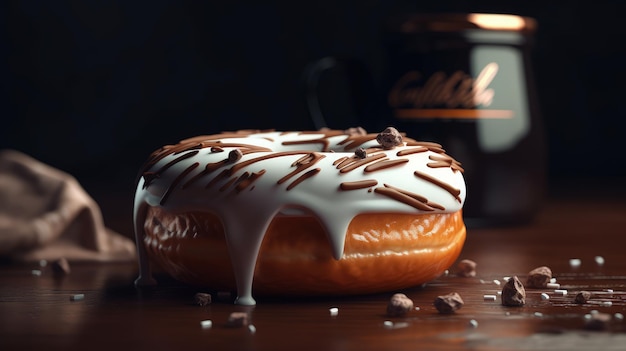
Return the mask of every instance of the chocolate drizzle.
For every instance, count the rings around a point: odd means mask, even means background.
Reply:
[[[180,156],[169,162],[165,165],[155,172],[144,172],[143,175],[145,182],[143,186],[144,189],[149,186],[154,179],[159,177],[161,173],[168,169],[182,160],[195,156],[199,151],[195,149],[194,151],[188,152]]]
[[[374,189],[374,192],[383,195],[387,196],[395,200],[406,204],[415,208],[419,210],[428,211],[433,211],[436,209],[426,204],[425,198],[418,195],[414,194],[415,196],[408,195],[407,192],[400,191],[396,188],[390,187],[385,184],[385,187],[378,187]]]
[[[346,173],[351,171],[359,167],[386,157],[386,154],[374,154],[376,155],[369,156],[363,159],[355,157],[350,158],[338,164],[336,168],[340,170],[340,173]]]
[[[369,180],[364,180],[348,182],[342,182],[340,185],[340,189],[343,190],[354,190],[368,188],[378,185],[378,181],[374,179],[367,179]]]
[[[411,154],[420,153],[424,152],[429,151],[428,147],[423,146],[419,146],[414,148],[402,150],[397,152],[396,155],[399,156],[406,156]]]
[[[144,172],[152,167],[161,160],[167,156],[180,153],[182,151],[193,149],[195,149],[203,143],[193,142],[191,143],[180,143],[176,145],[167,145],[152,153],[142,168]]]
[[[238,162],[243,155],[256,152],[269,152],[269,149],[244,143],[224,143],[223,139],[248,137],[252,134],[261,132],[257,130],[243,130],[241,131],[211,135],[200,136],[183,140],[178,144],[165,146],[152,154],[144,167],[143,176],[145,180],[144,188],[150,185],[153,180],[173,165],[198,153],[198,149],[209,148],[212,153],[223,152],[225,147],[237,147],[238,149],[231,151],[226,159],[213,163],[207,164],[203,170],[183,184],[181,188],[186,188],[198,180],[231,162]],[[364,158],[356,157],[344,157],[337,160],[333,163],[341,173],[346,173],[364,165],[375,162],[365,167],[365,172],[371,172],[404,164],[409,161],[404,159],[389,160],[382,154],[373,154],[384,150],[381,148],[370,148],[366,151],[371,154]],[[416,147],[399,151],[395,154],[400,157],[427,151],[432,151],[442,156],[428,156],[433,162],[426,164],[432,168],[449,167],[456,171],[464,172],[460,163],[447,155],[439,143],[417,141],[406,138],[408,145]],[[328,130],[322,131],[302,132],[298,135],[317,134],[323,133],[323,137],[317,139],[284,141],[282,145],[290,145],[320,143],[324,151],[329,151],[329,138],[334,136],[347,135],[344,140],[340,141],[337,145],[343,145],[345,149],[352,149],[375,138],[376,134],[362,134],[358,133],[345,135],[342,131]],[[239,163],[227,170],[223,171],[206,185],[207,188],[219,181],[233,174],[240,169],[254,163],[268,158],[266,156]],[[168,155],[174,155],[192,150],[178,157],[152,172],[147,171],[159,161]],[[304,160],[299,160],[294,171],[279,180],[279,184],[308,168]],[[268,157],[280,157],[293,154],[289,152],[277,152]],[[319,157],[313,157],[310,161],[319,160]],[[310,158],[311,153],[304,156]],[[269,141],[273,138],[264,138]],[[226,184],[232,184],[232,180]]]
[[[446,190],[447,191],[456,198],[456,200],[460,203],[462,202],[460,196],[459,198],[460,193],[459,189],[455,188],[449,184],[444,182],[425,173],[417,171],[415,171],[414,174],[417,177],[428,181]]]
[[[209,147],[212,153],[223,152],[225,147],[234,147],[238,149],[231,150],[225,159],[215,162],[206,164],[204,169],[182,184],[183,189],[230,163],[235,163],[232,167],[223,170],[206,184],[205,188],[209,188],[215,184],[227,179],[225,183],[220,186],[219,191],[224,191],[234,185],[237,193],[248,187],[265,172],[265,170],[255,173],[245,172],[238,177],[232,177],[237,171],[250,165],[271,158],[302,154],[304,151],[278,152],[240,162],[244,154],[267,151],[267,148],[241,143],[225,143],[221,140],[207,141],[214,136],[201,136],[184,140],[179,144],[166,146],[151,155],[146,167],[151,167],[166,156],[184,153],[152,172],[146,171],[142,174],[145,180],[144,189],[148,186],[165,171],[181,161],[196,155],[201,148]],[[342,157],[332,162],[341,173],[347,173],[367,164],[363,172],[373,172],[402,165],[410,161],[405,158],[389,160],[381,147],[368,148],[363,159],[363,154]],[[409,139],[407,144],[415,147],[398,151],[395,156],[402,157],[427,151],[436,152],[440,155],[429,155],[430,162],[426,166],[433,168],[449,167],[454,171],[463,171],[460,163],[446,154],[439,144],[430,142],[419,142]],[[301,173],[301,175],[286,187],[290,191],[304,180],[313,176],[322,170],[318,168],[302,173],[323,158],[323,153],[307,152],[291,166],[296,168],[276,182],[281,184]],[[316,132],[303,132],[299,134],[324,134],[322,138],[305,140],[285,141],[282,145],[321,143],[323,149],[327,151],[329,146],[329,137],[341,135],[341,131],[318,131]],[[445,189],[460,202],[460,190],[422,172],[415,171],[415,175]],[[347,149],[360,145],[372,139],[373,134],[354,134],[337,143]],[[165,201],[174,187],[194,169],[198,167],[198,162],[184,170],[167,189],[161,201]],[[339,186],[342,190],[376,186],[369,181],[358,182],[344,182]],[[396,199],[406,200],[395,192],[417,200],[416,194],[409,195],[394,188],[394,192],[388,190],[375,190]],[[221,139],[246,137],[255,131],[244,131],[235,133],[215,135]]]
[[[444,211],[445,211],[445,207],[439,204],[433,202],[424,196],[415,193],[399,188],[392,186],[388,184],[384,184],[385,187],[399,192],[416,200],[419,201],[433,209],[438,209]]]
[[[287,186],[286,190],[288,191],[292,189],[303,181],[319,173],[321,170],[320,168],[316,168],[308,171],[303,174]]]
[[[152,153],[141,169],[141,174],[145,181],[144,188],[150,185],[153,179],[159,177],[159,175],[172,166],[182,160],[196,155],[200,149],[209,148],[211,152],[222,152],[224,147],[239,147],[242,154],[247,154],[253,152],[272,151],[269,149],[253,145],[233,143],[222,143],[221,140],[215,140],[219,136],[215,135],[213,140],[209,140],[213,136],[201,136],[184,140],[175,145],[167,145]],[[193,151],[171,161],[157,170],[150,172],[148,171],[164,158],[170,155],[175,155],[189,150]],[[242,137],[248,134],[238,134],[234,136],[229,137]],[[209,165],[207,165],[207,173],[211,172]],[[218,168],[222,166],[221,163],[214,166]]]
[[[367,166],[364,170],[366,172],[372,172],[392,167],[400,166],[410,161],[407,159],[401,159],[389,160],[385,158],[379,161]]]
[[[354,134],[356,135],[350,135],[345,139],[342,141],[337,144],[339,145],[344,145],[344,150],[350,150],[355,148],[371,140],[375,140],[377,135],[378,134],[373,134],[369,133],[371,134],[360,135]]]
[[[246,179],[242,179],[235,187],[235,191],[238,193],[245,189],[249,187],[259,178],[264,174],[267,172],[264,169],[258,172],[252,172]]]
[[[414,140],[407,142],[406,146],[421,146],[429,148],[438,149],[442,149],[442,145],[434,142],[421,141],[417,141]]]
[[[339,169],[343,167],[350,162],[357,159],[356,157],[351,157],[345,156],[338,159],[333,162],[333,166],[334,164],[338,170]]]
[[[198,166],[199,164],[197,161],[190,166],[188,167],[175,178],[169,186],[163,195],[159,203],[163,205],[173,190],[177,186],[179,182]]]
[[[227,169],[225,169],[207,183],[206,188],[210,187],[224,179],[229,177],[238,171],[255,163],[274,158],[303,154],[302,150],[292,152],[281,152],[265,155],[240,162]],[[312,152],[306,152],[304,156],[294,162],[291,166],[296,168],[276,182],[282,184],[296,175],[309,168],[325,157],[323,154]],[[233,177],[220,187],[220,191],[223,191],[234,184],[238,184],[236,189],[238,193],[263,174],[265,174],[265,169],[257,173],[251,173],[246,172],[238,179]],[[195,176],[186,183],[185,186],[198,179],[207,175],[228,163],[232,162],[233,155],[238,156],[237,161],[241,158],[238,153],[231,151],[228,158],[218,162],[207,164],[205,170]],[[314,172],[308,172],[289,185],[287,189],[288,191],[305,179],[319,173],[319,168]],[[239,184],[245,184],[240,187]]]
[[[431,162],[427,163],[427,166],[433,168],[450,167],[453,171],[457,171],[464,172],[463,168],[461,167],[461,163],[457,161],[451,157],[445,154],[441,155],[429,155],[429,159],[436,162]]]
[[[215,184],[224,179],[228,177],[232,174],[231,169],[224,169],[216,176],[208,182],[205,186],[206,190],[207,189],[211,187]]]
[[[219,161],[220,162],[209,163],[206,165],[204,170],[194,176],[186,182],[183,184],[182,189],[186,188],[199,179],[226,165],[229,161],[227,157],[226,159]]]
[[[230,178],[228,181],[219,188],[219,191],[222,192],[229,188],[229,187],[237,181],[237,178]],[[246,172],[241,176],[246,176],[247,178],[247,172]]]

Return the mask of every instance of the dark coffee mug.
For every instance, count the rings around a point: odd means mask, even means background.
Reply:
[[[512,15],[484,14],[438,14],[434,15],[404,15],[389,19],[384,25],[384,44],[386,59],[384,78],[374,83],[362,65],[353,60],[326,58],[312,64],[307,72],[307,98],[310,114],[319,128],[329,125],[334,128],[347,128],[357,124],[372,132],[387,126],[394,126],[412,138],[439,143],[462,164],[467,184],[467,197],[463,214],[469,227],[528,223],[541,207],[546,181],[546,150],[542,120],[539,113],[530,60],[530,52],[536,23],[533,19]],[[348,113],[337,113],[329,119],[328,98],[321,95],[329,90],[322,80],[329,74],[341,76],[349,93],[343,93],[342,101],[354,107]]]

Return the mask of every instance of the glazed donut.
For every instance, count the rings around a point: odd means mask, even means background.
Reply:
[[[154,284],[149,261],[154,261],[170,275],[185,282],[203,285],[216,290],[236,290],[238,304],[253,305],[253,281],[255,294],[322,295],[376,293],[420,285],[437,277],[456,260],[462,248],[466,234],[462,216],[465,188],[461,164],[445,153],[440,144],[404,138],[392,127],[379,134],[367,134],[361,129],[288,132],[266,131],[242,131],[194,137],[162,148],[152,153],[140,171],[134,203],[134,222],[140,269],[137,285]]]

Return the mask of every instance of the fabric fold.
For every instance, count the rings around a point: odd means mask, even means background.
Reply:
[[[105,227],[100,207],[87,193],[73,176],[43,163],[23,153],[13,150],[1,150],[0,155],[0,255],[19,261],[54,260],[62,257],[69,260],[92,261],[121,261],[135,259],[135,246],[133,241]]]

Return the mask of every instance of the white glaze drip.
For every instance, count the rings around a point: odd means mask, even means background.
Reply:
[[[270,132],[252,134],[241,138],[213,139],[211,145],[224,145],[221,152],[212,152],[210,147],[167,155],[143,171],[160,173],[155,177],[140,177],[135,197],[134,217],[141,272],[136,284],[152,283],[143,241],[143,227],[147,206],[159,206],[173,213],[196,211],[211,212],[221,217],[236,279],[238,297],[236,303],[244,305],[256,304],[251,293],[256,260],[266,231],[273,217],[281,211],[286,216],[293,209],[303,209],[318,218],[327,232],[335,259],[341,259],[348,225],[355,216],[362,213],[451,213],[461,210],[465,197],[465,183],[461,173],[449,167],[428,167],[429,157],[442,154],[430,151],[397,156],[398,151],[411,149],[416,146],[400,146],[390,150],[376,150],[390,160],[402,158],[409,161],[400,165],[371,172],[364,172],[365,165],[343,174],[334,163],[345,157],[353,157],[356,147],[379,147],[374,135],[360,145],[355,145],[347,152],[341,142],[347,139],[347,134],[327,137],[329,152],[321,153],[324,144],[314,140],[325,138],[325,134],[310,134]],[[340,183],[372,179],[377,181],[375,188],[390,186],[425,197],[429,202],[438,204],[445,209],[422,210],[370,189],[340,190]],[[210,173],[198,176],[208,164],[215,164],[228,158],[231,151],[242,149],[235,145],[243,144],[270,149],[275,152],[253,152],[242,155],[240,159],[223,165]],[[312,152],[318,152],[321,157],[311,166],[299,172],[280,185],[279,180],[295,170],[294,163]],[[263,173],[250,185],[236,192],[234,184],[226,185],[232,178],[240,179],[244,173]],[[415,171],[425,174],[458,190],[458,197],[437,184],[416,176]],[[220,179],[218,175],[225,169],[258,157],[258,160]],[[301,174],[319,167],[319,173],[303,180],[290,190],[286,190]],[[263,158],[276,152],[306,150],[290,155],[273,158]],[[308,144],[284,145],[284,142],[313,140]],[[219,178],[210,187],[205,188],[213,178]]]

